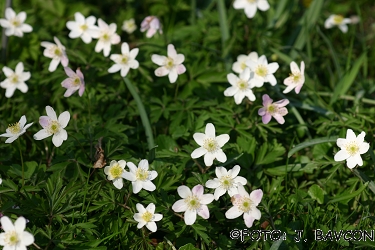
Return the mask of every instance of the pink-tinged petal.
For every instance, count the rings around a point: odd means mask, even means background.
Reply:
[[[73,88],[75,87],[74,82],[75,81],[71,78],[68,78],[64,80],[63,81],[61,84],[62,87],[67,88]]]
[[[170,83],[175,83],[178,77],[177,71],[176,68],[172,68],[169,73],[168,76]]]
[[[50,72],[54,72],[55,71],[57,67],[60,62],[60,61],[59,57],[58,59],[52,59],[51,63],[50,64],[48,69]]]
[[[4,216],[0,218],[1,225],[3,230],[6,232],[15,230],[15,228],[12,222],[9,218],[10,217]]]
[[[154,73],[155,73],[156,76],[161,77],[169,74],[170,71],[165,67],[160,67],[156,69]]]
[[[185,203],[184,199],[181,199],[177,201],[173,204],[172,209],[175,212],[182,212],[186,211],[188,207],[186,201]]]
[[[180,197],[182,198],[186,198],[192,195],[192,192],[187,186],[183,185],[181,187],[180,185],[177,189],[177,191]]]
[[[225,217],[228,219],[233,219],[237,218],[243,214],[243,211],[238,208],[237,206],[234,206],[228,210],[225,214]]]
[[[274,103],[274,105],[275,105],[280,108],[285,106],[289,104],[290,103],[288,99],[284,99],[280,100]]]
[[[269,113],[267,113],[263,116],[262,117],[262,121],[264,124],[268,124],[270,121],[272,117]]]
[[[5,66],[2,68],[2,70],[3,72],[6,77],[9,77],[13,75],[14,73],[14,71],[9,68]]]
[[[81,84],[79,90],[79,96],[82,96],[85,90],[85,84]]]
[[[209,152],[207,152],[204,156],[204,161],[206,166],[212,166],[213,162],[213,161],[216,157],[216,155]]]
[[[44,128],[48,126],[52,120],[51,119],[50,117],[46,116],[41,116],[39,119],[39,121],[40,125]]]
[[[210,215],[209,211],[207,206],[204,205],[203,204],[197,212],[197,214],[203,218],[204,219],[208,219]]]
[[[290,67],[292,74],[299,74],[300,72],[300,70],[297,64],[293,61],[290,63]]]
[[[257,3],[258,8],[262,11],[265,11],[269,9],[270,7],[269,2],[268,4],[267,0],[258,0]]]
[[[362,154],[366,153],[369,149],[369,143],[362,143],[360,144],[359,153]]]
[[[265,106],[265,107],[271,104],[273,101],[267,94],[264,94],[262,97],[263,102],[263,106]]]
[[[348,168],[352,169],[352,168],[356,167],[356,165],[362,166],[363,164],[363,162],[361,156],[358,154],[357,154],[353,156],[348,158],[347,160],[347,164]]]
[[[202,146],[204,142],[204,139],[206,139],[206,135],[203,133],[194,133],[193,137],[196,142],[199,146]]]
[[[214,195],[214,199],[217,200],[223,195],[225,194],[227,190],[221,187],[219,187],[215,189]]]
[[[241,167],[239,165],[235,165],[232,169],[228,171],[228,173],[231,177],[232,178],[233,178],[237,177],[241,169]]]
[[[136,176],[132,173],[125,171],[124,171],[121,176],[123,178],[129,181],[133,181],[132,182],[136,180]]]
[[[142,183],[142,188],[146,190],[151,192],[155,190],[156,190],[156,186],[150,181],[147,181]]]
[[[344,150],[340,150],[339,152],[335,154],[334,159],[336,161],[342,161],[347,159],[351,156]]]
[[[239,81],[239,78],[237,76],[232,73],[228,74],[227,77],[228,81],[231,85],[236,86],[238,81]]]
[[[351,141],[355,141],[357,139],[355,134],[352,129],[348,129],[347,132],[346,136],[346,140]]]
[[[302,87],[303,87],[303,83],[298,85],[297,86],[295,89],[296,94],[299,94]]]
[[[255,219],[256,218],[252,217],[249,213],[244,213],[243,219],[244,218],[245,225],[249,228],[252,226]]]
[[[72,69],[68,67],[64,67],[64,70],[69,77],[73,78],[77,75],[76,74]]]
[[[255,219],[258,220],[261,218],[261,213],[259,209],[257,208],[252,208],[252,209],[248,214]]]
[[[192,190],[192,194],[198,196],[198,197],[202,196],[204,191],[204,187],[201,185],[197,185],[193,187]]]
[[[143,185],[141,181],[137,180],[132,182],[133,193],[135,194],[139,193],[142,188]]]
[[[280,124],[284,124],[285,123],[285,119],[283,118],[284,117],[278,114],[274,114],[276,115],[273,115],[274,119]]]
[[[224,146],[226,142],[227,143],[228,142],[230,138],[228,134],[224,134],[220,135],[216,137],[216,141],[219,146],[220,147]]]
[[[207,123],[206,125],[205,132],[206,136],[210,138],[215,138],[215,128],[213,124],[211,123]]]
[[[58,119],[58,121],[62,127],[63,128],[65,128],[67,125],[70,119],[70,113],[67,111],[63,111],[65,112],[61,113]]]
[[[250,194],[250,198],[254,203],[256,207],[260,202],[263,196],[263,191],[260,189],[256,189],[258,190],[253,190]]]
[[[208,151],[202,147],[195,149],[191,154],[192,159],[195,159],[201,157],[201,156],[206,154]]]
[[[215,179],[213,180],[208,180],[205,185],[207,188],[215,189],[219,187],[221,184],[219,180]]]
[[[267,113],[267,112],[266,108],[262,107],[264,108],[260,108],[258,111],[258,115],[263,116]]]
[[[57,119],[56,113],[52,107],[48,106],[46,106],[46,112],[49,118],[50,116],[51,120],[52,120],[56,121]]]
[[[177,53],[173,44],[169,44],[167,48],[167,53],[168,57],[172,58],[176,58],[177,57]]]
[[[257,10],[257,8],[256,3],[252,3],[248,4],[245,8],[245,13],[248,18],[253,18]]]
[[[224,95],[228,97],[229,96],[234,96],[238,91],[238,87],[232,86],[230,87],[229,87],[224,91]]]
[[[227,158],[225,154],[222,150],[223,149],[219,149],[216,153],[216,158],[219,162],[223,163],[227,161]]]
[[[67,89],[65,93],[64,92],[64,97],[69,97],[77,91],[77,88],[71,88]]]
[[[41,130],[35,134],[34,134],[33,138],[36,140],[41,140],[46,138],[52,135],[50,132],[47,131],[49,130],[43,129]]]
[[[197,212],[194,210],[186,210],[186,212],[184,214],[184,220],[186,225],[190,225],[194,224],[196,220]]]
[[[149,38],[150,38],[155,34],[157,30],[155,29],[150,28],[150,30],[149,28],[146,34],[146,37]]]
[[[167,57],[159,55],[153,54],[151,58],[152,62],[153,62],[158,65],[161,66],[165,65],[165,63],[167,59]]]
[[[186,72],[186,69],[184,65],[181,64],[176,66],[176,70],[178,75],[182,74]]]
[[[177,65],[182,64],[184,62],[185,58],[186,57],[182,54],[177,54],[175,58],[174,59],[174,64]]]

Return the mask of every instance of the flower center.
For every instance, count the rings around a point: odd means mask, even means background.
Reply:
[[[60,124],[56,121],[52,121],[49,127],[48,131],[53,134],[54,134],[60,131]]]
[[[245,62],[242,62],[240,66],[240,67],[243,71],[247,66]]]
[[[247,0],[248,3],[255,3],[257,1],[255,0]]]
[[[301,76],[302,75],[298,73],[296,74],[292,74],[291,72],[290,77],[292,77],[294,83],[296,83],[300,81]]]
[[[122,175],[123,171],[123,169],[117,164],[118,165],[114,165],[110,170],[111,171],[109,171],[113,178],[118,178]]]
[[[243,197],[243,196],[238,197],[232,196],[235,197],[232,202],[234,206],[238,206],[239,209],[245,213],[250,211],[252,208],[253,207],[253,203],[251,199],[247,197]]]
[[[337,24],[341,24],[343,21],[344,17],[341,15],[335,15],[333,18],[334,23]]]
[[[82,31],[86,31],[88,28],[89,27],[85,24],[81,25],[80,27]]]
[[[13,74],[10,78],[11,83],[16,84],[19,82],[19,78],[17,74]]]
[[[198,210],[200,207],[201,206],[200,201],[197,196],[193,195],[190,196],[186,198],[185,199],[185,203],[187,203],[188,209],[191,210]]]
[[[127,55],[123,55],[121,59],[121,63],[123,64],[127,64],[129,60],[129,57]]]
[[[111,37],[107,34],[109,33],[104,33],[101,38],[101,40],[104,40],[105,42],[109,42],[110,38]]]
[[[9,131],[13,134],[18,134],[20,131],[20,123],[18,122],[14,124],[10,124],[8,127]]]
[[[272,104],[267,107],[267,112],[271,114],[271,115],[277,112],[277,107],[274,105]]]
[[[18,27],[22,24],[21,23],[17,17],[15,18],[13,18],[10,22],[13,26]]]
[[[81,83],[81,81],[79,77],[75,77],[73,81],[73,85],[75,86],[79,86]]]
[[[216,140],[211,138],[208,138],[204,140],[203,147],[204,148],[209,152],[214,152],[218,150],[219,149],[219,145],[217,144]]]
[[[226,176],[224,176],[220,178],[220,180],[221,186],[227,190],[231,188],[233,185],[233,179],[228,175]]]
[[[352,156],[353,156],[359,152],[359,147],[356,141],[352,141],[348,143],[345,146],[345,148],[348,154]]]
[[[247,89],[248,87],[248,82],[247,82],[243,80],[239,80],[237,83],[238,88],[243,91]]]
[[[57,56],[57,57],[61,57],[62,53],[61,49],[56,46],[55,47],[53,50],[53,54]]]
[[[264,77],[268,74],[268,70],[266,66],[264,65],[260,65],[256,68],[255,73],[258,75],[262,77]]]
[[[142,218],[144,221],[149,222],[152,220],[153,216],[153,214],[148,211],[147,211],[143,213]]]
[[[138,168],[136,171],[136,176],[137,180],[145,181],[147,180],[149,175],[149,171],[141,168]]]
[[[168,70],[169,69],[173,68],[174,64],[174,63],[173,59],[168,57],[166,61],[165,66]]]
[[[5,234],[5,245],[8,245],[12,246],[17,245],[18,241],[19,243],[19,238],[16,232],[17,231],[11,231],[6,233]]]

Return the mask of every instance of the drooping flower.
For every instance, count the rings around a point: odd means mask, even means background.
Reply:
[[[116,160],[112,160],[110,163],[110,166],[106,166],[104,169],[104,172],[107,176],[108,174],[107,179],[111,181],[112,180],[113,181],[113,185],[118,189],[121,189],[123,186],[123,178],[122,176],[125,171],[126,161],[122,160],[121,160],[117,162]]]
[[[6,36],[10,36],[15,35],[13,36],[23,37],[23,33],[27,33],[32,32],[33,28],[28,24],[25,24],[24,21],[25,21],[27,16],[25,12],[21,12],[16,15],[16,14],[12,8],[8,7],[5,11],[5,18],[7,19],[0,19],[0,25],[4,28],[6,29],[5,34]]]
[[[238,184],[245,185],[246,185],[247,181],[244,177],[238,176],[238,175],[240,171],[240,166],[236,164],[233,168],[228,171],[223,167],[216,167],[215,172],[217,177],[212,180],[208,180],[205,184],[207,188],[210,188],[215,189],[214,196],[215,200],[217,200],[223,195],[227,192],[230,197],[238,193]]]
[[[161,35],[163,33],[161,24],[159,20],[156,16],[148,16],[142,21],[141,26],[141,32],[143,32],[147,30],[146,37],[151,38],[158,30]]]
[[[136,26],[134,18],[130,18],[132,19],[126,20],[124,21],[122,26],[122,30],[126,31],[129,34],[133,33],[137,28],[137,24]]]
[[[48,70],[51,72],[55,71],[60,61],[63,66],[63,67],[67,67],[69,60],[66,54],[65,49],[65,48],[61,43],[57,37],[53,37],[56,44],[44,41],[45,42],[41,42],[41,46],[45,47],[45,51],[44,49],[43,55],[49,58],[53,58],[49,66]]]
[[[228,134],[223,134],[216,137],[215,134],[215,128],[212,123],[208,123],[205,129],[205,133],[196,133],[192,136],[196,142],[200,147],[196,149],[191,153],[191,157],[194,159],[198,158],[204,155],[204,161],[206,166],[211,166],[215,158],[220,162],[224,163],[227,159],[225,154],[221,148],[224,144],[228,142],[230,138]]]
[[[159,55],[153,54],[151,58],[153,62],[161,67],[157,68],[155,71],[155,75],[159,77],[161,77],[167,75],[171,84],[172,83],[176,82],[178,75],[183,74],[186,70],[185,66],[182,63],[184,62],[185,58],[183,54],[177,54],[177,53],[174,46],[175,45],[169,44],[167,49],[168,51],[168,57]]]
[[[145,209],[142,204],[138,203],[137,202],[136,207],[138,211],[139,212],[134,214],[133,218],[138,222],[137,227],[139,229],[145,226],[152,232],[156,232],[157,230],[157,226],[155,222],[155,221],[159,221],[164,217],[162,216],[164,215],[155,213],[155,205],[151,202]]]
[[[267,0],[235,0],[234,4],[233,5],[235,9],[244,9],[245,13],[248,18],[253,18],[256,13],[257,9],[264,11],[268,10],[270,7],[270,6]]]
[[[151,181],[155,179],[156,178],[158,174],[157,172],[153,170],[149,171],[149,165],[148,160],[144,159],[139,162],[138,169],[135,164],[131,162],[128,162],[127,165],[129,168],[130,172],[125,171],[122,175],[123,178],[128,180],[132,182],[133,192],[135,194],[137,194],[142,188],[148,191],[153,191],[157,188],[156,187]]]
[[[264,83],[265,82],[269,82],[272,86],[276,85],[277,81],[274,75],[273,74],[278,70],[279,66],[277,62],[275,62],[268,64],[266,57],[263,55],[259,57],[257,61],[251,60],[246,61],[246,65],[250,68],[253,73],[254,71],[254,78],[250,81],[257,87],[262,87]]]
[[[237,61],[232,65],[232,70],[237,73],[239,74],[243,72],[241,71],[245,71],[243,70],[248,67],[246,64],[246,62],[249,60],[253,60],[251,61],[257,62],[258,60],[258,56],[257,52],[252,52],[247,55],[244,55],[242,54],[237,57]]]
[[[4,142],[7,143],[11,143],[15,140],[20,136],[26,132],[26,128],[27,129],[34,123],[30,123],[25,126],[27,120],[25,115],[23,115],[17,123],[11,125],[10,124],[6,130],[6,133],[0,135],[0,137],[10,137]]]
[[[349,24],[351,23],[351,19],[349,18],[345,18],[341,15],[337,15],[333,14],[329,16],[329,18],[325,21],[324,25],[326,29],[332,28],[332,27],[336,26],[344,33],[346,33],[348,30],[347,24]]]
[[[241,103],[245,96],[251,101],[255,101],[256,98],[252,90],[254,86],[250,81],[251,77],[251,73],[249,68],[246,68],[240,75],[240,77],[238,77],[232,73],[228,74],[227,78],[229,82],[232,86],[228,88],[224,91],[224,95],[227,96],[234,96],[235,102],[238,106]]]
[[[35,140],[41,140],[53,135],[52,140],[53,144],[57,147],[61,146],[62,142],[66,140],[68,136],[66,130],[64,129],[67,125],[70,119],[70,112],[66,111],[60,114],[58,118],[57,119],[56,113],[52,107],[48,106],[46,106],[46,110],[47,116],[42,116],[39,118],[39,122],[43,129],[36,133],[33,137]]]
[[[64,69],[68,77],[68,78],[64,80],[61,84],[61,86],[67,89],[65,93],[64,92],[64,97],[68,97],[78,90],[79,90],[79,96],[82,96],[85,89],[85,87],[84,76],[79,67],[76,71],[76,73],[71,69],[69,67],[65,67]]]
[[[80,12],[76,12],[74,15],[75,17],[75,21],[68,21],[66,24],[67,28],[70,30],[69,37],[73,39],[76,38],[81,37],[84,43],[88,44],[91,43],[92,39],[98,31],[98,27],[95,25],[96,19],[96,17],[92,16],[85,18]]]
[[[109,25],[101,19],[99,17],[98,22],[99,27],[99,31],[94,34],[93,33],[93,38],[95,38],[99,39],[95,47],[95,52],[99,52],[103,50],[103,53],[106,58],[110,53],[112,44],[116,44],[120,43],[120,37],[116,32],[117,26],[114,22]]]
[[[262,122],[265,124],[269,123],[269,122],[273,116],[279,124],[284,124],[285,121],[283,117],[284,116],[288,113],[288,111],[285,107],[288,103],[289,105],[289,100],[285,99],[283,99],[274,103],[272,99],[266,94],[262,96],[263,101],[263,105],[264,107],[259,109],[258,112],[259,115],[262,116]]]
[[[305,67],[305,65],[303,61],[301,63],[301,68],[299,68],[297,64],[293,61],[290,65],[291,71],[292,72],[289,77],[284,80],[284,84],[288,87],[282,92],[284,93],[288,93],[294,89],[295,89],[296,94],[300,94],[299,93],[305,81],[304,71]]]
[[[26,219],[23,217],[18,217],[14,224],[12,222],[9,217],[3,215],[0,219],[2,229],[6,232],[0,233],[0,246],[4,246],[4,250],[21,250],[28,249],[25,247],[34,243],[34,237],[30,232],[24,231],[26,227]]]
[[[360,155],[366,153],[369,149],[369,143],[364,142],[365,132],[362,131],[357,137],[351,128],[347,130],[346,138],[337,138],[337,146],[340,147],[340,151],[334,156],[334,161],[341,161],[346,160],[348,168],[352,169],[357,165],[362,166],[363,162]]]
[[[214,195],[210,194],[203,194],[205,188],[201,185],[194,186],[192,190],[186,186],[182,185],[177,188],[177,192],[182,199],[178,200],[173,204],[172,209],[176,212],[184,212],[184,220],[186,225],[192,225],[196,220],[197,214],[204,219],[208,219],[210,214],[207,205],[211,203],[214,199]]]
[[[124,77],[127,75],[130,68],[135,69],[139,68],[139,64],[138,62],[135,58],[140,50],[137,48],[135,48],[130,51],[129,50],[129,45],[125,42],[123,42],[121,48],[121,53],[123,54],[112,54],[109,58],[115,62],[115,64],[111,66],[108,70],[109,73],[112,73],[117,72],[121,70],[121,76]]]
[[[226,218],[233,219],[237,218],[243,214],[245,225],[249,228],[252,226],[255,219],[258,220],[261,218],[261,213],[257,207],[261,200],[263,195],[262,189],[253,190],[249,195],[242,185],[238,185],[238,194],[236,194],[232,197],[232,201],[233,207],[228,210],[225,214]]]
[[[26,81],[31,77],[31,76],[30,72],[24,72],[24,67],[22,62],[19,62],[16,66],[15,71],[11,70],[11,69],[5,66],[4,66],[2,70],[7,78],[8,79],[6,79],[0,83],[0,86],[6,90],[5,96],[8,98],[12,97],[16,89],[19,89],[22,93],[26,93],[28,91],[28,87],[25,82]]]

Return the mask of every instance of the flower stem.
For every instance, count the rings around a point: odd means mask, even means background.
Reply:
[[[23,157],[22,153],[20,140],[18,140],[18,146],[20,154],[22,169],[22,187],[24,187],[24,166]]]
[[[362,172],[361,172],[357,169],[352,169],[352,172],[360,179],[364,182],[369,182],[368,186],[373,193],[375,194],[375,184],[374,182],[370,180],[368,176]]]
[[[225,48],[226,43],[229,38],[229,29],[227,20],[226,9],[224,0],[217,0],[217,5],[219,16],[219,21],[221,33],[222,50],[222,54],[223,58],[225,61],[225,66],[227,71],[229,71],[231,66],[230,63],[229,59],[227,55],[225,55]]]
[[[132,84],[129,79],[125,78],[124,79],[125,83],[127,87],[131,93],[136,102],[138,109],[146,135],[148,144],[148,149],[151,151],[154,147],[154,140],[150,123],[146,112],[143,104],[135,88]]]

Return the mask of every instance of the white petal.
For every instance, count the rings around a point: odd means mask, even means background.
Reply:
[[[228,97],[229,96],[233,96],[239,91],[238,87],[234,86],[230,86],[232,87],[228,87],[224,92],[224,95]]]
[[[65,112],[61,113],[58,119],[58,121],[62,127],[63,128],[65,128],[67,125],[70,119],[70,113],[67,111],[63,111]]]
[[[193,137],[196,142],[199,146],[202,146],[203,144],[204,139],[206,139],[206,135],[202,133],[194,133]]]
[[[186,225],[190,225],[195,224],[193,223],[197,220],[196,219],[197,214],[195,210],[186,210],[186,212],[184,214],[184,220]]]
[[[225,153],[220,149],[216,154],[216,158],[218,161],[223,163],[227,161],[227,158]]]
[[[334,156],[334,160],[336,161],[340,161],[348,159],[350,156],[345,150],[341,150]]]
[[[237,218],[243,214],[243,211],[238,208],[237,206],[234,206],[228,210],[225,214],[225,217],[228,219],[233,219]]]
[[[213,162],[213,161],[216,157],[217,156],[209,152],[207,152],[204,157],[204,161],[206,166],[212,166]]]
[[[187,210],[187,205],[185,201],[183,200],[185,199],[181,199],[177,201],[173,204],[172,209],[173,211],[178,212],[183,212]]]
[[[217,143],[220,146],[218,147],[223,147],[225,144],[226,143],[228,142],[230,138],[228,134],[224,134],[217,136],[215,139]]]
[[[260,202],[263,196],[263,193],[261,189],[256,189],[258,190],[253,190],[250,194],[250,198],[254,203],[257,206]]]
[[[113,180],[113,182],[114,186],[118,189],[121,189],[123,186],[123,182],[122,178],[117,178]]]
[[[201,157],[201,156],[206,154],[208,151],[202,147],[195,149],[191,154],[192,159],[195,159]]]
[[[33,138],[36,140],[41,140],[46,138],[52,135],[52,134],[47,131],[46,129],[43,129],[41,130],[35,134],[34,134]]]
[[[204,219],[208,219],[210,214],[207,206],[205,205],[201,205],[200,209],[197,212],[197,214],[203,218]]]
[[[177,191],[180,197],[182,198],[186,198],[192,195],[192,193],[190,189],[186,186],[182,185],[181,187],[180,185],[177,189]]]
[[[206,136],[211,138],[215,138],[215,128],[213,124],[212,123],[208,123],[206,126],[205,131]]]
[[[208,180],[205,185],[207,188],[211,188],[214,189],[218,188],[221,184],[219,180],[215,179],[217,180]]]
[[[167,59],[165,56],[164,56],[153,54],[151,58],[152,62],[153,62],[158,65],[161,66],[165,65],[165,63]]]

